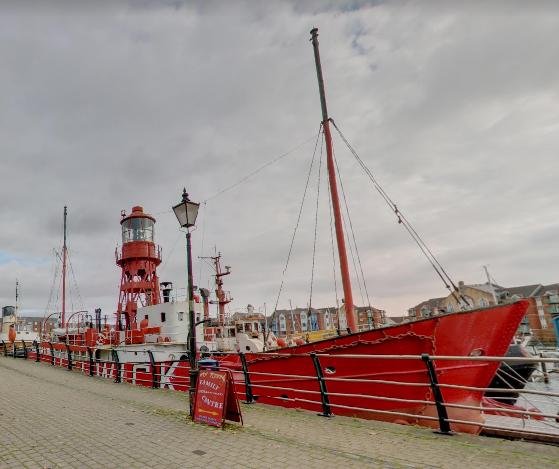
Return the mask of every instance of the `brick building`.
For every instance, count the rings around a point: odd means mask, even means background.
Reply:
[[[519,328],[518,335],[525,335],[531,334],[533,341],[553,345],[556,341],[552,318],[559,315],[559,284],[544,285],[537,284],[514,287],[505,287],[487,283],[483,284],[465,285],[464,282],[459,282],[459,291],[468,303],[466,306],[464,302],[459,303],[453,294],[443,297],[430,299],[422,302],[408,310],[409,319],[418,319],[461,310],[478,308],[513,302],[519,299],[527,299],[530,304],[525,318]]]
[[[334,331],[338,329],[343,330],[347,329],[347,323],[344,310],[342,305],[339,312],[336,307],[316,308],[294,308],[290,310],[275,310],[268,320],[270,328],[277,337],[285,337],[291,334],[297,334],[303,332],[321,331],[330,330]],[[385,311],[372,307],[361,307],[355,306],[354,311],[356,315],[356,320],[358,331],[368,330],[385,323]]]

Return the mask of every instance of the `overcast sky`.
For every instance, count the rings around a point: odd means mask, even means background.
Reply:
[[[164,258],[159,277],[185,289],[185,238],[171,210],[185,186],[193,200],[203,202],[193,240],[195,256],[212,255],[216,249],[233,269],[225,284],[233,296],[232,311],[252,304],[271,313],[275,305],[321,118],[309,29],[319,27],[321,51],[330,113],[357,151],[457,282],[484,283],[483,264],[503,286],[558,282],[559,198],[558,194],[559,102],[559,5],[548,2],[386,2],[333,1],[281,2],[187,2],[177,1],[95,2],[95,6],[76,6],[74,2],[4,2],[0,8],[0,192],[3,224],[0,233],[0,304],[13,304],[16,277],[21,285],[21,309],[39,312],[60,308],[53,251],[62,245],[62,206],[69,205],[68,236],[72,266],[70,309],[102,307],[105,315],[115,313],[120,275],[114,261],[114,249],[120,242],[120,212],[140,204],[157,218],[156,233]],[[396,316],[422,300],[447,294],[434,272],[379,197],[338,137],[333,140],[371,303]],[[309,301],[318,174],[315,163],[279,306],[305,306]],[[335,305],[328,196],[322,166],[312,306]],[[210,268],[195,259],[196,284],[208,287]],[[220,193],[267,163],[288,154],[228,191]],[[363,306],[368,300],[354,284],[355,303]]]

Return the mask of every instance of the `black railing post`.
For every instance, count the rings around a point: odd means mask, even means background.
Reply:
[[[118,352],[114,349],[112,349],[112,354],[113,360],[116,365],[116,373],[114,381],[116,383],[120,383],[121,381],[121,371],[120,364],[118,356]]]
[[[7,346],[4,340],[2,340],[2,345],[5,358],[6,357],[8,356],[7,350]]]
[[[87,349],[89,360],[89,376],[93,376],[94,374],[94,368],[93,353],[91,347],[87,347]]]
[[[152,388],[155,389],[158,387],[157,372],[154,358],[153,353],[151,350],[147,350],[150,362],[150,366],[152,375]]]
[[[53,366],[55,365],[55,361],[54,350],[52,342],[48,342],[50,348],[51,360],[51,365]]]
[[[24,340],[22,338],[21,343],[22,341],[23,351],[23,358],[26,359],[27,359],[27,350],[26,345]]]
[[[430,383],[434,398],[439,421],[439,425],[440,431],[436,433],[439,433],[448,435],[452,434],[447,412],[439,385],[434,364],[429,355],[429,354],[424,353],[420,356],[426,366]]]
[[[252,385],[250,379],[247,361],[246,362],[246,357],[244,352],[239,352],[239,354],[241,361],[244,377],[245,382],[245,386],[246,404],[251,404],[255,402],[254,396],[252,390]]]
[[[323,411],[320,415],[326,417],[331,417],[332,413],[327,392],[326,382],[325,382],[320,363],[319,358],[313,351],[310,355],[314,365],[318,381],[320,390],[322,407]]]
[[[35,339],[34,344],[36,355],[35,361],[38,362],[40,362],[40,349],[39,342],[36,340]]]
[[[70,347],[70,345],[66,343],[67,359],[67,369],[71,371],[73,366],[72,361],[72,355]]]

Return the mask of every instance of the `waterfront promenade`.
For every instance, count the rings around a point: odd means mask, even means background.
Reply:
[[[153,390],[91,377],[59,368],[20,359],[0,357],[0,468],[201,468],[335,468],[379,467],[384,468],[462,468],[536,468],[559,467],[559,447],[531,443],[465,435],[444,436],[435,434],[428,429],[341,417],[323,418],[311,413],[261,405],[242,405],[245,427],[230,425],[224,430],[193,424],[187,420],[188,399],[186,394],[167,390]]]

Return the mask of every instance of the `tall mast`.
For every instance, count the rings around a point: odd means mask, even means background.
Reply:
[[[15,312],[16,320],[17,322],[18,310],[19,290],[19,284],[17,278],[16,280],[15,299]]]
[[[335,168],[333,156],[332,141],[326,102],[324,83],[319,53],[318,28],[311,29],[311,33],[319,88],[322,113],[322,123],[326,143],[327,157],[327,164],[329,179],[329,183],[332,201],[332,207],[334,216],[336,237],[344,296],[345,311],[349,330],[353,333],[357,331],[355,319],[351,283],[350,279],[341,212],[340,208]]]
[[[493,299],[495,303],[495,305],[498,305],[498,300],[496,295],[495,290],[491,281],[490,275],[488,270],[487,266],[484,265],[483,268],[485,272],[487,278],[488,284],[490,288]]]
[[[215,291],[217,299],[218,307],[218,316],[220,325],[225,325],[225,307],[231,300],[227,295],[223,289],[223,281],[222,277],[230,274],[230,268],[226,266],[226,271],[222,273],[220,262],[221,257],[221,253],[217,253],[219,254],[211,259],[214,261],[215,271],[216,272],[215,279],[216,289]]]
[[[61,323],[61,327],[65,327],[66,289],[66,279],[67,257],[67,242],[66,238],[67,226],[67,206],[64,206],[63,231],[63,235],[62,270],[62,302]]]

